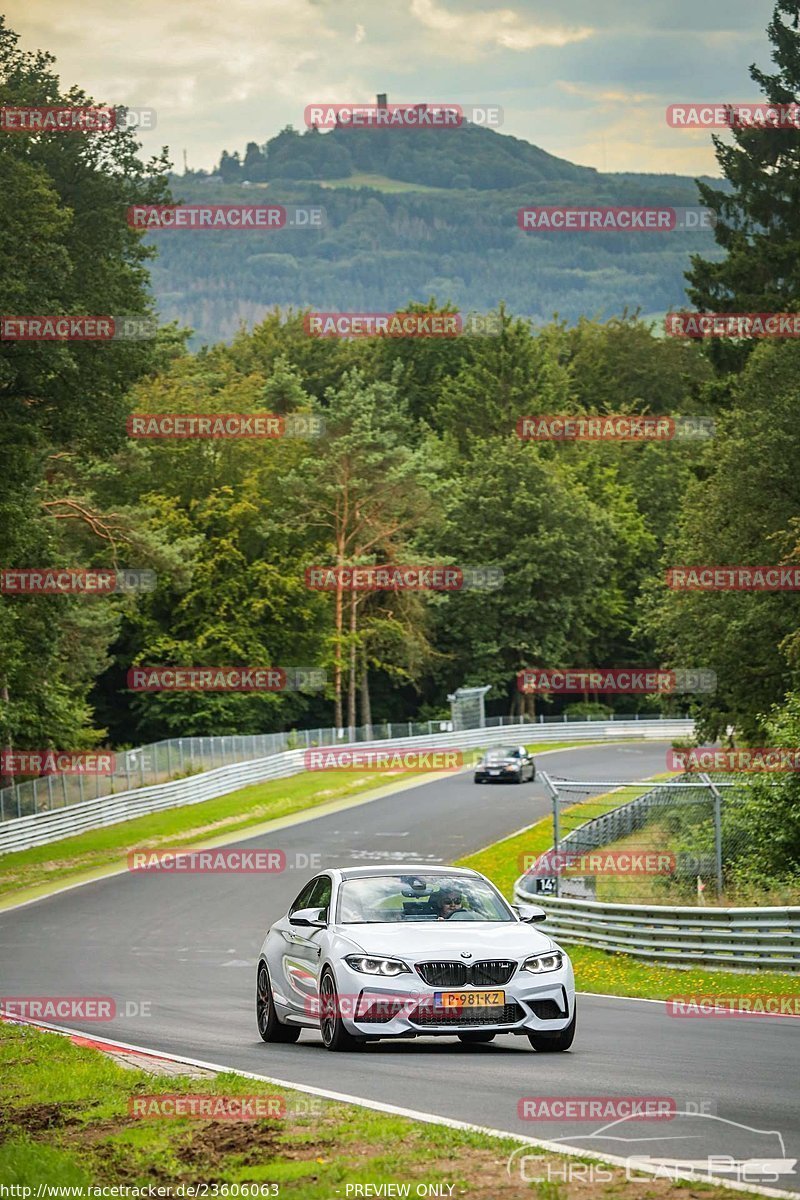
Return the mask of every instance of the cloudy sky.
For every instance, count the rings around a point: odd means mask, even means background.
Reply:
[[[248,140],[261,143],[288,124],[302,128],[304,106],[315,101],[370,101],[381,90],[392,100],[502,105],[505,116],[503,130],[572,161],[610,171],[669,171],[683,174],[718,173],[708,133],[669,129],[664,122],[664,107],[672,102],[718,100],[745,101],[758,98],[746,69],[752,61],[770,67],[766,30],[773,0],[467,0],[397,0],[387,5],[368,0],[143,0],[110,6],[106,0],[86,0],[70,6],[54,0],[8,0],[7,20],[27,49],[44,48],[56,55],[63,83],[78,83],[99,101],[151,107],[158,111],[158,130],[142,140],[147,152],[167,144],[178,169],[185,149],[190,168],[213,167],[222,148],[243,150]]]

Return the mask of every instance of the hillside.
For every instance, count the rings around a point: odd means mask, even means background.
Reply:
[[[215,174],[189,173],[171,178],[174,196],[184,202],[284,202],[324,206],[326,227],[312,231],[284,230],[261,233],[150,234],[160,252],[151,272],[161,314],[196,329],[196,343],[229,339],[243,321],[251,325],[275,305],[348,310],[392,310],[413,301],[450,301],[462,309],[489,310],[504,300],[512,311],[541,323],[557,313],[571,323],[582,315],[603,318],[628,310],[659,314],[684,303],[683,275],[693,251],[715,257],[712,233],[531,233],[518,230],[515,213],[524,204],[696,205],[697,189],[693,179],[670,175],[606,174],[567,162],[521,139],[469,125],[456,130],[334,130],[328,133],[283,131],[262,146],[250,142],[244,156],[224,151]]]
[[[525,140],[498,133],[491,129],[466,123],[454,129],[438,130],[337,128],[323,134],[314,128],[300,133],[289,126],[262,146],[250,142],[243,157],[223,151],[218,171],[225,182],[252,181],[345,179],[361,173],[377,174],[399,181],[443,188],[493,190],[549,181],[592,181],[598,174],[593,168],[581,167],[552,155]]]

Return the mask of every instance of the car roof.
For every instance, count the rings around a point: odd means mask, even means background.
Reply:
[[[376,864],[371,866],[334,869],[341,879],[345,879],[374,876],[417,874],[445,874],[449,876],[455,875],[466,878],[481,878],[480,873],[469,868],[451,867],[446,864],[426,863],[392,863]]]

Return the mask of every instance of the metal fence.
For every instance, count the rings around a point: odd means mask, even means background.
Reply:
[[[690,774],[652,786],[642,782],[580,781],[542,777],[552,795],[554,846],[537,866],[537,892],[612,902],[703,903],[711,896],[722,897],[728,870],[747,851],[747,838],[735,816],[747,802],[749,780],[733,776]],[[616,866],[614,855],[629,855],[641,851],[639,858]],[[632,787],[640,794],[620,804],[619,796]],[[549,855],[556,855],[559,872],[547,871]],[[590,856],[601,847],[609,853]]]
[[[247,785],[297,773],[304,769],[303,747],[264,755],[246,762],[234,763],[179,779],[49,808],[4,821],[0,826],[0,854],[44,844],[93,828],[112,824],[164,809],[192,804],[227,794]],[[628,739],[638,737],[668,739],[686,736],[692,732],[693,722],[681,719],[628,720],[624,721],[559,722],[533,726],[529,723],[498,726],[461,732],[448,731],[430,735],[414,733],[401,738],[407,747],[476,748],[495,742],[500,744],[617,739]],[[338,745],[381,745],[385,737]],[[210,739],[182,739],[186,743]],[[402,729],[391,736],[399,740]],[[288,737],[292,735],[280,734],[268,737]],[[336,743],[319,741],[318,746]],[[316,743],[310,739],[309,749]]]
[[[800,907],[730,908],[712,908],[604,903],[593,901],[542,896],[535,899],[547,912],[547,932],[558,942],[581,944],[646,960],[681,966],[698,964],[714,968],[800,972]],[[532,896],[516,888],[516,901],[531,903]]]
[[[0,822],[48,811],[157,784],[221,767],[273,755],[290,749],[338,745],[434,735],[452,730],[452,722],[443,720],[422,722],[407,721],[360,727],[307,729],[265,734],[175,738],[116,753],[114,774],[79,775],[51,774],[0,790]],[[486,719],[484,728],[488,730],[520,726],[518,718],[496,717]],[[535,726],[577,724],[566,719],[541,716]],[[601,723],[606,726],[614,721],[639,721],[638,717],[609,718]],[[660,718],[641,718],[644,722]]]

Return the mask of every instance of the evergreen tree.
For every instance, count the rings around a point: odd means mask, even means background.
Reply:
[[[732,189],[720,190],[698,181],[702,201],[717,215],[715,238],[727,255],[720,261],[709,261],[695,254],[687,277],[689,298],[699,310],[729,312],[796,311],[800,297],[800,130],[795,127],[780,128],[769,125],[732,128],[733,145],[714,136],[717,160]],[[796,104],[800,95],[800,11],[796,0],[777,0],[768,32],[777,71],[771,75],[752,65],[749,72],[771,105]],[[737,366],[752,346],[735,345],[725,342],[712,347],[712,356],[720,366]]]

